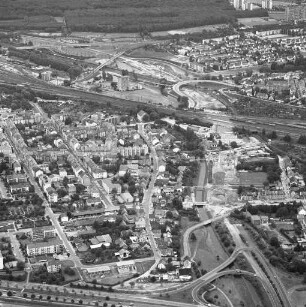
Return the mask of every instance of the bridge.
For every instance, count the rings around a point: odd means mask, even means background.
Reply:
[[[116,59],[121,56],[125,53],[125,51],[121,51],[113,56],[103,63],[102,63],[92,71],[84,76],[76,80],[76,82],[81,82],[86,81],[96,76],[103,67],[108,65],[114,61]]]

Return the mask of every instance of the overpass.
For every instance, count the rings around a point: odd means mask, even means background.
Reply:
[[[103,63],[102,63],[92,71],[84,76],[77,79],[76,82],[81,82],[86,81],[96,76],[103,67],[108,65],[110,64],[116,59],[121,56],[126,52],[124,51],[122,51],[114,55],[109,59]]]

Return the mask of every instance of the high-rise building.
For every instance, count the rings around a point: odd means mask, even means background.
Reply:
[[[267,0],[262,0],[262,8],[265,9],[267,8]]]
[[[267,9],[272,10],[273,6],[273,4],[272,0],[267,0]]]
[[[117,87],[118,90],[121,91],[127,91],[129,88],[129,77],[127,76],[122,76],[118,78]]]

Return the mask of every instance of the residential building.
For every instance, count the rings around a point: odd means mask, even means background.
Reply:
[[[50,273],[54,273],[59,272],[59,271],[61,268],[61,262],[57,260],[53,259],[52,259],[48,261],[47,260],[46,268],[47,266],[47,271]]]
[[[120,194],[121,192],[121,185],[116,183],[112,183],[112,180],[108,178],[106,179],[101,180],[102,184],[103,187],[108,194],[115,192],[117,193],[115,194]]]
[[[60,252],[62,249],[63,245],[62,241],[58,238],[45,242],[39,242],[31,243],[27,245],[27,255],[29,256],[33,256],[47,254],[52,254]]]
[[[118,262],[116,263],[117,269],[119,273],[120,274],[137,273],[137,268],[134,260],[129,260],[131,261]]]
[[[118,77],[117,85],[117,89],[120,91],[125,91],[129,90],[129,76],[122,76]]]

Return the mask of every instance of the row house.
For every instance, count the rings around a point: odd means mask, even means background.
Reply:
[[[134,146],[122,147],[118,147],[118,150],[121,155],[125,157],[134,156],[138,156],[145,155],[149,153],[148,146],[145,144],[141,144],[143,145]]]
[[[27,182],[28,179],[26,174],[22,174],[14,173],[16,174],[8,175],[6,178],[8,184],[17,183],[23,183]]]

